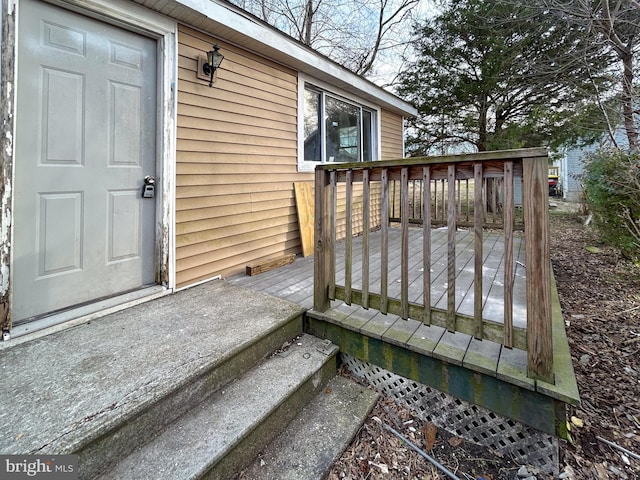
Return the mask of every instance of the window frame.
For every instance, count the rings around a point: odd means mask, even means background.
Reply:
[[[363,128],[364,124],[364,111],[371,113],[371,154],[372,160],[380,159],[381,151],[380,133],[381,129],[381,111],[379,107],[334,87],[329,86],[323,82],[312,79],[299,74],[298,83],[298,172],[314,172],[316,165],[326,163],[326,127],[323,120],[318,123],[321,131],[319,137],[321,141],[320,151],[321,161],[305,160],[305,94],[307,88],[320,93],[320,118],[324,120],[325,99],[329,97],[359,108],[359,121],[358,129],[359,137],[358,162],[361,162],[365,151],[363,140],[365,136]],[[345,163],[336,161],[330,163]]]

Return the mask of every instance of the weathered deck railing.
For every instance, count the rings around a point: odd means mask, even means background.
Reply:
[[[550,265],[548,234],[548,159],[546,149],[539,148],[461,155],[346,164],[326,164],[317,166],[315,176],[315,273],[314,310],[321,312],[329,309],[331,300],[338,300],[421,321],[429,325],[434,325],[524,350],[528,351],[528,376],[553,383],[553,362],[551,320]],[[500,225],[504,231],[504,318],[502,323],[486,320],[483,316],[483,236],[487,210],[502,211]],[[474,234],[474,315],[469,317],[456,312],[456,237],[461,199],[457,196],[461,183],[473,185],[473,198],[468,200]],[[526,329],[513,326],[513,314],[515,178],[522,179],[526,261]],[[431,231],[436,205],[446,205],[447,238],[447,309],[435,309],[431,303]],[[422,221],[423,303],[419,304],[409,302],[409,230],[414,211],[416,190],[420,191],[420,218],[432,221]],[[361,216],[362,252],[361,289],[354,288],[353,279],[353,260],[354,212]],[[379,289],[370,284],[370,231],[379,227],[381,231]],[[400,294],[397,298],[389,296],[389,250],[400,248]],[[399,188],[399,218],[401,237],[399,246],[389,244],[389,231],[394,199],[390,184]],[[339,222],[344,229],[345,252],[343,285],[336,284],[336,241]],[[344,211],[344,218],[338,218],[338,203]],[[380,205],[379,214],[373,214],[372,205]],[[440,192],[432,191],[439,182]]]
[[[413,224],[422,224],[424,211],[423,203],[427,197],[431,197],[431,226],[437,226],[447,225],[448,221],[447,213],[449,200],[448,193],[448,181],[444,179],[432,179],[428,188],[431,195],[424,195],[425,183],[421,180],[410,180],[408,185],[409,203],[409,222]],[[488,228],[502,228],[504,221],[504,208],[502,195],[504,178],[485,178],[481,184],[484,224]],[[457,225],[463,227],[473,227],[473,221],[475,182],[471,179],[456,179],[455,186],[456,197]],[[391,222],[400,222],[401,200],[401,181],[391,181],[389,186],[390,192],[390,211],[389,218]],[[523,219],[516,215],[514,227],[517,231],[524,228]],[[521,206],[522,189],[516,182],[514,194],[520,201],[517,205]]]

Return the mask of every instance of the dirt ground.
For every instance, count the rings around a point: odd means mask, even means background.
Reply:
[[[551,254],[581,398],[581,407],[567,409],[567,418],[571,425],[572,442],[560,441],[560,478],[577,479],[639,479],[640,473],[640,267],[622,258],[609,248],[599,243],[591,228],[583,226],[583,218],[576,214],[558,212],[551,215]],[[334,466],[327,479],[440,479],[451,478],[409,447],[382,425],[389,424],[456,477],[462,479],[510,480],[535,475],[535,471],[524,472],[521,466],[496,452],[465,441],[415,417],[409,410],[384,397],[379,402],[352,443]],[[534,478],[541,480],[544,476],[537,474]],[[615,446],[605,443],[602,439],[612,442]]]

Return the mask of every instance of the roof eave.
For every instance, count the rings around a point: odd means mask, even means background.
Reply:
[[[135,2],[179,21],[246,48],[307,75],[337,87],[342,90],[378,105],[390,111],[405,116],[415,116],[418,112],[412,105],[362,77],[357,75],[331,60],[267,24],[256,17],[225,1],[213,0],[163,0],[159,1],[133,0]]]

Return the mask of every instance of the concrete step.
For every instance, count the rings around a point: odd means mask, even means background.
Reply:
[[[3,387],[0,391],[0,405],[8,406],[0,411],[0,452],[7,454],[78,454],[80,479],[90,478],[119,461],[141,445],[153,438],[170,423],[195,407],[234,378],[249,370],[292,338],[302,333],[303,309],[297,305],[220,281],[213,281],[127,309],[57,333],[34,339],[23,337],[15,344],[10,341],[0,347],[0,370],[3,376]]]
[[[261,452],[252,465],[238,475],[237,480],[322,480],[327,476],[332,466],[352,440],[374,406],[379,394],[343,377],[335,376],[327,385],[298,415],[277,438]]]
[[[113,469],[99,478],[106,480],[134,479],[138,480],[164,478],[171,479],[229,479],[250,462],[265,445],[269,444],[309,401],[324,389],[329,379],[335,376],[337,348],[329,342],[304,334],[285,351],[276,354],[210,396],[197,406],[169,425],[155,438],[124,459]]]

